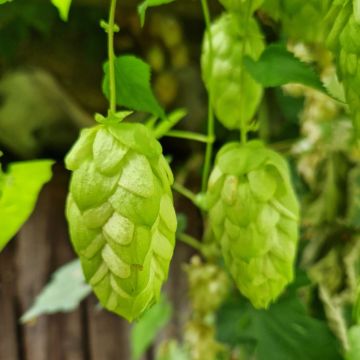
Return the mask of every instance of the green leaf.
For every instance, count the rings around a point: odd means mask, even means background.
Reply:
[[[131,342],[133,358],[135,360],[139,359],[143,355],[147,349],[151,344],[157,335],[158,332],[168,323],[171,318],[172,314],[172,306],[164,296],[162,296],[159,302],[149,309],[137,323],[133,326],[131,334]]]
[[[160,117],[164,118],[165,114],[155,97],[152,91],[150,84],[151,71],[149,65],[144,62],[140,59],[130,55],[117,57],[115,61],[116,85],[116,98],[118,106],[124,106],[133,110],[148,112]],[[103,91],[106,97],[109,99],[109,75],[108,62],[104,66],[104,72]]]
[[[268,46],[262,54],[258,61],[256,61],[249,57],[244,58],[244,64],[249,73],[253,76],[254,79],[265,87],[274,87],[290,83],[299,83],[311,87],[320,91],[325,92],[324,86],[312,67],[298,59],[281,44],[275,44]]]
[[[360,359],[360,325],[356,325],[356,326],[351,327],[348,332],[348,336],[350,348],[346,354],[345,359],[346,360],[356,360]]]
[[[49,181],[52,175],[51,168],[53,161],[47,160],[31,161],[14,163],[10,165],[7,172],[2,175],[0,198],[0,217],[1,221],[0,244],[0,252],[10,240],[17,232],[33,211],[38,195],[43,185]]]
[[[62,20],[66,21],[68,20],[68,16],[72,0],[51,0],[54,6],[58,9],[60,16]]]
[[[143,26],[145,21],[146,10],[150,7],[159,6],[161,5],[170,3],[174,1],[175,0],[144,0],[138,7],[138,13],[140,17],[141,22],[141,26]]]
[[[219,339],[234,346],[244,346],[255,343],[255,360],[287,360],[291,359],[302,360],[315,360],[319,359],[336,360],[341,359],[336,340],[331,333],[325,322],[312,318],[307,314],[306,309],[294,293],[281,299],[267,310],[256,310],[247,302],[239,297],[228,302],[220,312],[218,320],[218,329]]]
[[[77,307],[82,300],[90,294],[91,288],[86,283],[81,268],[80,261],[76,259],[64,265],[53,274],[51,282],[43,289],[36,299],[34,304],[21,318],[21,322],[24,323],[33,320],[43,314],[52,314],[58,312],[70,312],[77,308]]]
[[[11,0],[0,0],[0,5],[8,2],[13,1]]]

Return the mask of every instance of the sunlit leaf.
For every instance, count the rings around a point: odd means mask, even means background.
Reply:
[[[43,185],[50,180],[52,174],[51,169],[53,161],[47,160],[31,161],[14,163],[9,166],[7,172],[1,175],[0,190],[0,217],[1,221],[0,238],[0,252],[8,242],[17,232],[33,211],[39,193]]]
[[[140,18],[141,22],[141,26],[143,26],[145,21],[146,11],[149,7],[159,6],[161,5],[170,3],[174,1],[175,0],[144,0],[138,7],[138,11]]]
[[[60,16],[62,20],[66,21],[68,20],[68,16],[72,0],[51,0],[54,6],[58,9]]]

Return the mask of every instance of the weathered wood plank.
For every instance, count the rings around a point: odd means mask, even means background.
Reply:
[[[124,320],[119,317],[104,310],[98,308],[98,302],[93,295],[87,300],[89,334],[90,354],[90,358],[93,360],[130,360],[131,356],[129,338],[130,325]]]
[[[15,292],[16,274],[13,261],[14,247],[14,243],[11,243],[0,255],[0,359],[13,360],[17,360],[19,355],[18,348],[19,340],[17,336],[17,325],[16,302]]]
[[[25,311],[33,302],[36,296],[48,281],[51,273],[60,265],[69,260],[74,256],[70,248],[64,216],[64,207],[67,185],[64,169],[56,168],[53,180],[42,191],[35,211],[18,235],[17,243],[18,247],[16,257],[18,272],[17,286],[21,312]],[[84,360],[87,349],[83,347],[81,310],[70,314],[61,314],[54,316],[43,316],[33,323],[23,326],[23,338],[24,358],[30,360],[54,360]]]
[[[19,299],[20,311],[22,314],[31,306],[36,296],[47,282],[50,271],[51,251],[50,242],[48,236],[48,220],[46,215],[50,210],[51,205],[49,197],[50,193],[50,185],[47,185],[41,194],[35,211],[19,233],[17,239],[17,246],[16,261],[18,277],[17,282],[17,291]],[[42,317],[34,323],[22,327],[23,335],[23,340],[24,358],[27,360],[37,359],[38,360],[47,360],[51,355],[47,347],[48,331],[48,317]]]

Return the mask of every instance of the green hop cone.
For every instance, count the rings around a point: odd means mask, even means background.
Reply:
[[[100,125],[93,128],[83,130],[79,139],[66,157],[66,165],[69,170],[73,171],[66,211],[72,243],[80,258],[85,277],[104,307],[124,317],[130,321],[137,318],[159,298],[162,284],[167,277],[169,264],[173,254],[177,222],[172,200],[171,185],[173,181],[172,173],[163,155],[161,146],[146,127],[140,124],[121,123],[110,125]]]
[[[242,65],[244,56],[249,56],[255,60],[259,58],[265,46],[262,34],[258,25],[254,18],[244,19],[234,14],[224,14],[211,26],[213,58],[212,57],[208,36],[205,35],[201,61],[203,79],[211,98],[216,115],[220,122],[229,129],[239,129],[248,124],[254,116],[262,97],[263,89],[251,76]]]
[[[329,30],[329,28],[323,21],[330,7],[332,0],[265,0],[263,8],[267,13],[275,19],[281,22],[283,32],[291,39],[299,41],[303,41],[313,43],[320,43],[324,41]],[[308,26],[304,26],[304,24],[312,24]]]
[[[346,98],[352,117],[356,138],[360,140],[360,94],[359,90],[360,82],[360,26],[359,9],[355,5],[357,1],[348,0],[342,1],[334,0],[328,15],[328,20],[332,25],[332,29],[327,40],[328,45],[335,54],[339,76],[344,86]]]
[[[277,153],[268,149],[259,141],[252,141],[244,145],[237,143],[231,143],[224,146],[217,155],[215,166],[210,177],[207,197],[209,209],[209,220],[215,236],[220,245],[225,262],[239,289],[245,296],[249,298],[256,308],[265,308],[280,295],[284,288],[293,278],[293,264],[296,254],[298,238],[298,228],[299,206],[292,186],[286,161]]]

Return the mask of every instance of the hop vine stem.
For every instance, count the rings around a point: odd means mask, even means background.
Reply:
[[[114,40],[115,16],[117,0],[111,0],[110,7],[108,23],[108,49],[109,71],[109,76],[110,98],[110,105],[109,110],[113,115],[116,111],[116,91],[115,68],[115,63]]]
[[[203,15],[205,20],[206,28],[206,36],[208,36],[209,43],[210,57],[210,63],[212,67],[214,55],[213,48],[213,41],[211,31],[211,22],[209,9],[208,5],[207,0],[201,0]],[[207,183],[210,171],[211,164],[213,152],[213,140],[212,142],[208,142],[206,147],[205,158],[202,177],[202,192],[206,192],[207,187]],[[210,86],[208,106],[208,128],[207,130],[208,134],[208,138],[215,139],[214,120],[214,113],[212,104],[213,102],[212,96],[213,92],[211,89],[213,84],[211,82]]]
[[[173,189],[183,196],[191,201],[195,204],[197,203],[196,194],[195,194],[179,183],[175,182],[172,186]]]

